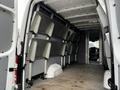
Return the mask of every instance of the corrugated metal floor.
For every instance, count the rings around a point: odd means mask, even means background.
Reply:
[[[103,74],[104,72],[102,66],[98,65],[80,65],[76,64],[78,65],[72,65],[70,66],[66,69],[65,69],[64,73],[54,79],[45,80],[43,81],[39,80],[35,82],[33,87],[30,89],[28,90],[106,90],[103,87]]]

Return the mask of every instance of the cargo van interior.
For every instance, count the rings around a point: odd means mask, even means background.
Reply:
[[[106,90],[110,89],[111,84],[109,83],[111,79],[111,61],[109,33],[108,23],[106,9],[100,4],[99,0],[45,0],[43,1],[38,3],[34,5],[31,16],[31,18],[29,13],[28,15],[30,18],[27,23],[28,31],[26,31],[27,38],[26,41],[26,48],[24,49],[26,53],[25,59],[26,63],[25,72],[25,82],[23,86],[25,87],[25,90]],[[107,78],[103,78],[107,75]]]

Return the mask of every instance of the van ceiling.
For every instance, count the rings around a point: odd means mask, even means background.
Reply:
[[[44,0],[44,3],[48,6],[52,8],[52,9],[56,11],[56,13],[57,13],[64,17],[64,19],[68,20],[69,21],[79,29],[82,30],[99,30],[100,28],[100,24],[98,20],[98,15],[96,9],[97,5],[96,0]]]

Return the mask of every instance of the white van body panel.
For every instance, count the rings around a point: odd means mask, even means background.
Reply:
[[[120,40],[118,38],[120,37],[119,32],[119,30],[117,26],[118,25],[117,21],[116,17],[117,19],[116,15],[117,17],[115,7],[115,0],[106,0],[106,1],[108,12],[109,21],[111,33],[111,37],[113,46],[114,60],[114,64],[115,78],[115,83],[118,87],[118,90],[120,89],[119,76],[120,78],[119,74],[120,75],[118,70],[120,63]]]
[[[17,27],[17,0],[1,0],[0,7],[1,14],[0,17],[1,21],[0,19],[1,23],[0,21],[1,32],[3,30],[5,31],[2,33],[0,33],[1,34],[0,36],[2,36],[0,40],[1,40],[1,46],[3,44],[5,46],[7,45],[4,43],[11,42],[9,47],[4,47],[7,49],[0,48],[4,50],[0,52],[0,65],[1,63],[0,67],[1,65],[0,70],[1,68],[0,74],[0,78],[3,80],[0,80],[0,90],[12,90],[16,88],[16,84],[15,80],[16,80],[15,74],[15,70],[11,71],[10,72],[10,68],[16,69],[17,68],[16,61],[16,45],[18,32]],[[8,31],[7,30],[6,35],[5,32],[7,29]],[[4,36],[1,35],[5,34]],[[2,39],[3,39],[5,40],[2,41]],[[7,36],[6,37],[6,38],[3,37]],[[8,36],[11,35],[10,37]],[[9,41],[6,40],[11,40]],[[2,12],[3,10],[3,14]],[[5,25],[7,26],[4,26]],[[10,26],[12,27],[9,27]]]

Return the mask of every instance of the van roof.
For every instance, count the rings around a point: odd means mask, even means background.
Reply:
[[[96,0],[43,0],[45,4],[51,8],[57,12],[55,13],[61,14],[59,15],[63,16],[63,18],[69,21],[79,29],[86,30],[98,30],[100,28],[100,24],[98,20],[98,15],[96,10],[97,4]]]

